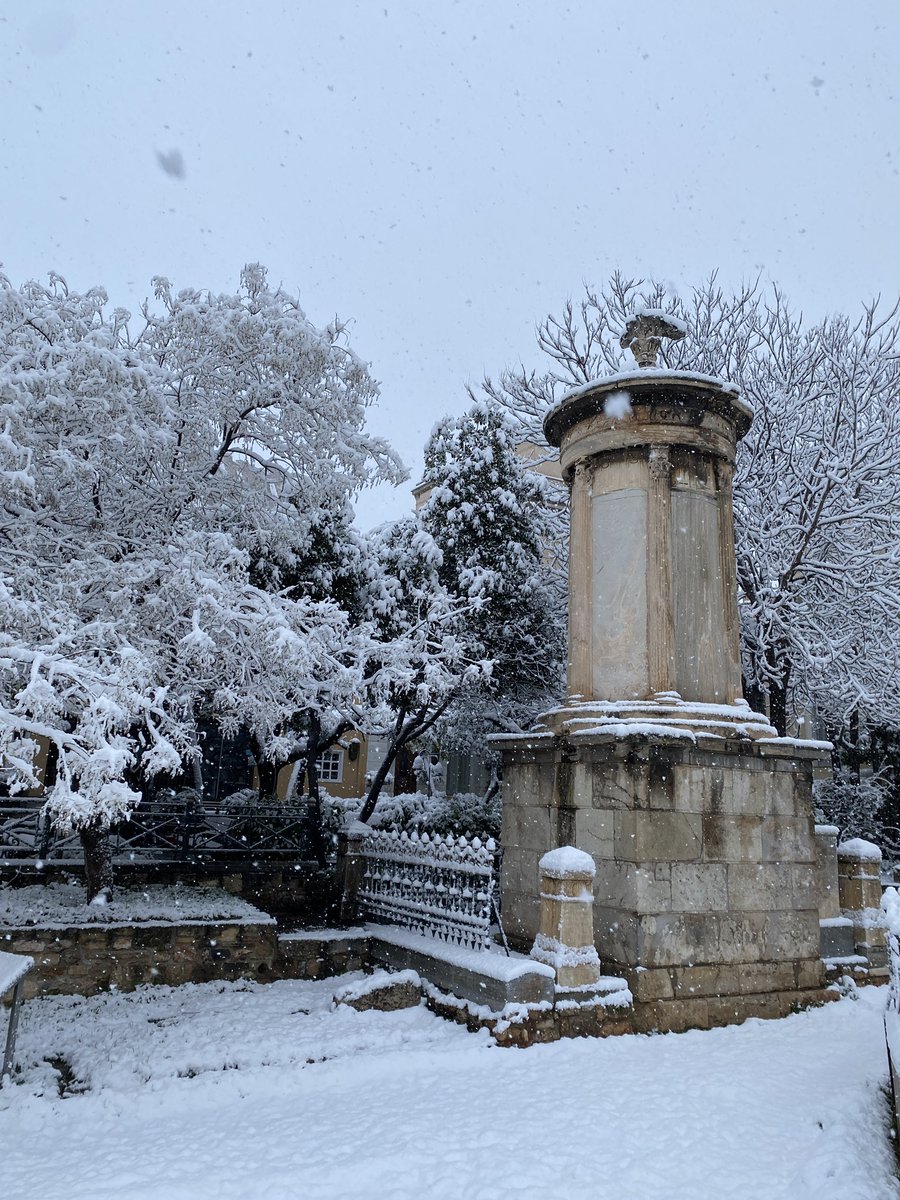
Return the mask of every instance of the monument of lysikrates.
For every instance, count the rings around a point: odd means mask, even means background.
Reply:
[[[777,1016],[823,998],[812,800],[813,769],[829,761],[825,745],[781,738],[742,698],[731,484],[737,443],[750,427],[753,413],[728,381],[655,366],[660,337],[684,337],[684,328],[655,310],[632,317],[621,341],[635,353],[638,370],[597,381],[567,394],[548,414],[544,428],[570,488],[569,623],[568,697],[527,735],[497,739],[503,754],[503,919],[509,938],[527,952],[539,930],[538,860],[554,846],[573,845],[594,857],[594,938],[605,971],[625,976],[634,995],[637,1028],[680,1029],[726,1023],[750,1016]]]

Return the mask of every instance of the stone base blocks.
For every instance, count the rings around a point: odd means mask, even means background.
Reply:
[[[275,920],[262,914],[258,920],[218,923],[186,922],[181,924],[158,922],[129,925],[124,924],[10,928],[4,931],[2,944],[6,950],[33,955],[35,967],[24,983],[23,999],[52,994],[91,995],[114,988],[125,992],[147,983],[177,986],[190,982],[252,978],[268,982],[277,976],[277,941]]]
[[[594,859],[594,943],[607,972],[624,975],[634,996],[636,1028],[676,1030],[730,1023],[751,1016],[776,1016],[824,999],[812,801],[813,770],[828,753],[823,746],[780,739],[711,738],[689,732],[637,731],[619,737],[600,729],[561,737],[543,733],[500,741],[504,759],[503,873],[504,925],[513,945],[528,947],[539,932],[538,861],[551,847],[574,842]]]

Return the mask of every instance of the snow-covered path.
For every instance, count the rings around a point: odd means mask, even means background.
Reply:
[[[568,1042],[523,1051],[500,1050],[419,1009],[391,1014],[328,1009],[337,981],[144,989],[129,996],[50,999],[26,1005],[20,1047],[27,1066],[24,1084],[0,1092],[0,1195],[5,1200],[106,1200],[127,1195],[130,1200],[300,1200],[370,1197],[382,1200],[633,1199],[878,1200],[900,1197],[886,1127],[886,1067],[881,1016],[883,993],[868,988],[858,1002],[844,1001],[807,1014],[705,1033]],[[39,1061],[42,1053],[66,1058],[90,1091],[59,1100],[54,1070]]]

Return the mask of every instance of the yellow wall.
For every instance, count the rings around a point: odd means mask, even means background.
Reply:
[[[366,790],[367,750],[367,741],[362,733],[352,731],[341,738],[345,745],[332,747],[330,752],[341,752],[341,781],[320,779],[320,790],[331,796],[341,798],[352,798],[364,795]],[[291,764],[282,768],[278,775],[277,786],[277,795],[282,801],[287,801],[291,780],[295,775],[295,765]],[[297,798],[305,792],[305,780],[295,779],[293,800]],[[352,747],[354,743],[359,747],[354,759],[351,756],[351,750],[345,747]]]

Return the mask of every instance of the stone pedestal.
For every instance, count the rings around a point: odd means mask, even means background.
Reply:
[[[544,855],[539,862],[539,889],[540,927],[531,950],[531,957],[554,968],[557,990],[584,992],[596,986],[602,975],[600,960],[594,945],[592,884],[596,873],[593,859],[590,855],[571,846],[563,846]]]
[[[856,954],[853,922],[841,913],[837,848],[839,829],[835,825],[815,824],[817,886],[819,905],[821,957],[829,961],[848,959]]]
[[[637,1027],[667,1029],[711,1026],[755,1016],[782,1016],[799,1005],[822,1000],[823,966],[820,956],[816,856],[811,799],[813,771],[823,753],[816,746],[805,749],[776,740],[731,740],[690,735],[583,733],[564,741],[549,734],[501,741],[504,760],[503,845],[503,917],[507,935],[518,948],[527,949],[540,931],[541,899],[536,885],[539,861],[550,846],[574,842],[594,858],[594,941],[606,972],[625,976],[634,997]]]
[[[837,852],[840,904],[842,916],[852,921],[855,953],[868,961],[868,978],[875,982],[882,982],[888,978],[888,938],[886,922],[881,907],[881,851],[876,845],[861,839],[852,839],[837,846]]]
[[[347,926],[358,923],[362,917],[362,909],[359,898],[359,894],[365,868],[365,861],[363,851],[366,842],[373,832],[370,826],[354,819],[346,825],[339,835],[336,868],[336,878],[340,894],[339,911],[340,924]]]

